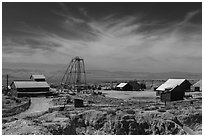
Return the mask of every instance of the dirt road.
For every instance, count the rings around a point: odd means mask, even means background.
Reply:
[[[16,116],[19,118],[21,118],[35,113],[39,113],[47,111],[51,105],[48,103],[52,100],[50,98],[40,97],[34,97],[36,98],[31,98],[31,105],[28,110],[25,110],[27,111],[21,113]]]
[[[106,94],[106,96],[113,98],[125,99],[134,98],[139,98],[137,99],[142,98],[140,99],[145,98],[152,98],[152,99],[156,98],[156,93],[152,91],[122,91],[106,90],[101,91]]]

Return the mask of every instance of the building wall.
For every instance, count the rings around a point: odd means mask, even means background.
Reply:
[[[185,91],[178,86],[179,87],[174,88],[172,91],[168,92],[161,93],[160,97],[161,95],[161,101],[163,102],[168,101],[166,102],[171,101],[183,100],[184,94],[185,96]]]
[[[171,101],[182,100],[183,100],[184,96],[185,96],[185,92],[190,91],[191,87],[191,83],[189,81],[185,80],[182,84],[174,88],[171,94]]]
[[[116,87],[116,90],[125,91],[132,91],[133,89],[133,87],[131,85],[127,84],[123,87]]]
[[[36,92],[49,91],[49,87],[43,87],[41,88],[17,88],[16,90],[19,92]]]
[[[184,90],[186,93],[186,91],[190,91],[191,87],[191,83],[189,81],[185,80],[180,86],[180,88]]]
[[[200,86],[192,86],[191,89],[191,91],[202,91],[202,87]]]
[[[32,77],[31,76],[31,80],[36,81],[46,81],[46,80],[42,78],[43,79],[35,79]]]
[[[171,92],[167,92],[165,93],[161,93],[161,101],[163,102],[167,101],[165,102],[171,101]]]
[[[185,89],[182,88],[184,87],[178,86],[172,90],[171,93],[171,101],[183,100],[183,99],[185,95]]]
[[[46,79],[44,78],[35,78],[32,76],[29,78],[34,81],[46,81]]]
[[[133,89],[133,87],[131,85],[127,84],[121,89],[124,91],[132,91]]]
[[[201,87],[194,87],[194,91],[201,91],[200,88]]]
[[[156,90],[156,96],[161,96],[162,91]]]
[[[37,82],[43,81],[47,81],[44,79],[34,79],[34,81],[39,81]]]

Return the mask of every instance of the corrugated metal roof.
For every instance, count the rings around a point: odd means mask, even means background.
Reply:
[[[181,84],[186,80],[184,79],[168,79],[168,80],[156,89],[157,90],[165,91],[163,90],[167,89],[172,89]]]
[[[45,79],[45,76],[43,75],[31,75],[31,77],[33,77],[35,79]]]
[[[121,88],[122,87],[123,87],[129,83],[120,83],[117,87]]]
[[[202,80],[200,80],[194,84],[193,87],[200,87],[202,90]]]
[[[29,81],[15,81],[13,82],[16,88],[36,88],[49,87],[48,83],[47,82],[43,82]]]

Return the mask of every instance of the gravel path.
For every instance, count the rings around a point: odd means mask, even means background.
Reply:
[[[25,110],[27,111],[21,113],[18,115],[16,116],[19,118],[21,118],[35,113],[39,113],[47,111],[51,105],[49,102],[52,100],[49,98],[41,97],[37,97],[35,98],[31,98],[31,105],[28,110]]]
[[[106,96],[114,98],[123,99],[138,98],[138,99],[142,98],[140,99],[145,98],[152,98],[152,99],[156,98],[156,92],[150,91],[119,91],[109,90],[111,91],[106,90],[102,90],[103,93],[106,93]]]

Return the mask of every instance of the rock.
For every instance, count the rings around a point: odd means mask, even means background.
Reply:
[[[135,114],[135,111],[133,109],[129,109],[125,111],[129,114]]]
[[[149,110],[157,110],[159,108],[155,106],[151,106],[147,108],[149,108]]]

